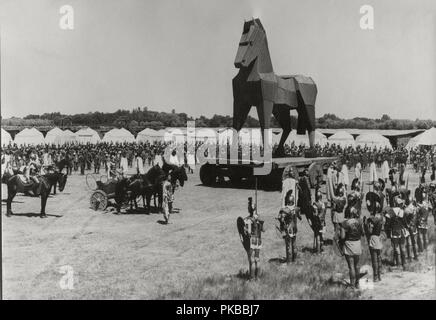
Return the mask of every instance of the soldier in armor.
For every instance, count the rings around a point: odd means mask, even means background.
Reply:
[[[420,201],[417,205],[417,221],[418,235],[417,239],[418,247],[418,252],[422,252],[427,249],[427,238],[428,220],[428,216],[431,210],[432,210],[432,206],[427,202],[427,194],[423,191]]]
[[[383,245],[380,236],[381,232],[383,228],[384,220],[383,215],[379,212],[375,212],[367,219],[363,220],[364,224],[365,232],[368,242],[371,259],[373,271],[373,282],[381,281],[381,273],[382,265],[381,256],[381,252]]]
[[[395,205],[394,201],[395,197],[400,195],[399,190],[398,192],[398,188],[396,184],[397,183],[394,183],[391,188],[386,188],[386,196],[388,203],[388,204],[390,207],[394,207]]]
[[[386,229],[388,236],[391,240],[393,248],[394,254],[394,265],[399,266],[401,257],[401,264],[404,270],[405,268],[405,255],[404,248],[406,237],[408,236],[408,232],[404,218],[404,207],[405,203],[403,199],[402,200],[398,194],[394,199],[394,207],[389,207],[385,215],[386,219]]]
[[[417,225],[417,209],[414,201],[410,201],[408,206],[404,210],[405,220],[409,235],[406,239],[406,248],[408,260],[411,261],[411,247],[414,256],[414,260],[418,260],[417,249],[417,232],[418,234]]]
[[[248,260],[249,264],[249,273],[250,279],[257,279],[259,274],[259,264],[260,250],[262,246],[261,233],[264,232],[264,221],[260,220],[257,214],[257,208],[253,205],[251,196],[248,199],[248,209],[249,215],[244,220],[244,231],[245,235],[249,240],[249,247],[247,251]],[[254,264],[254,270],[253,267],[253,262]]]
[[[323,201],[321,192],[318,188],[315,192],[315,201],[312,206],[313,208],[313,219],[307,219],[310,225],[314,232],[315,248],[315,252],[319,253],[323,251],[323,241],[324,243],[323,235],[325,231],[325,227],[326,225],[325,220],[326,210],[327,204]]]
[[[343,220],[343,214],[347,203],[346,192],[345,186],[340,183],[337,188],[336,193],[336,195],[332,197],[331,217],[334,228],[334,233],[335,235],[339,235],[340,231],[340,224]]]
[[[280,225],[279,229],[285,242],[286,252],[286,261],[289,265],[290,261],[294,262],[296,258],[296,248],[297,222],[297,217],[300,221],[302,218],[300,214],[300,208],[295,206],[295,200],[292,194],[292,190],[289,190],[286,196],[285,201],[285,206],[281,208],[277,219]]]
[[[346,215],[344,220],[341,224],[341,242],[345,256],[349,269],[350,285],[356,288],[360,287],[359,286],[359,279],[358,281],[359,269],[358,267],[360,256],[362,253],[361,238],[364,234],[363,226],[360,218],[360,214],[356,208],[352,207]]]

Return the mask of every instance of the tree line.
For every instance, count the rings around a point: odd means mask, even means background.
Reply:
[[[146,106],[143,108],[135,108],[131,110],[120,109],[114,112],[93,112],[68,115],[57,112],[40,114],[30,114],[22,118],[16,118],[2,119],[1,126],[88,126],[93,128],[118,127],[124,127],[129,129],[133,132],[137,132],[145,128],[151,128],[157,130],[167,127],[182,127],[186,126],[187,122],[195,120],[196,127],[232,127],[232,117],[228,115],[214,115],[210,118],[203,116],[195,119],[185,113],[176,113],[174,109],[170,112],[161,112],[149,110]],[[333,114],[328,113],[316,119],[316,128],[345,129],[397,129],[401,130],[410,129],[427,129],[436,126],[436,120],[423,120],[391,119],[388,115],[384,114],[380,119],[373,119],[362,117],[358,117],[351,119],[343,119]],[[259,121],[255,118],[249,116],[245,124],[246,127],[259,127]],[[297,117],[292,115],[291,118],[292,127],[295,128],[297,123]],[[270,125],[274,128],[280,127],[274,117]]]

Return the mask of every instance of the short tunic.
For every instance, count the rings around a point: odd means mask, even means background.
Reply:
[[[349,256],[360,255],[362,254],[361,238],[363,234],[363,229],[361,221],[359,219],[351,218],[352,219],[347,219],[342,222],[342,227],[345,232],[344,254]]]
[[[348,240],[346,240],[344,244],[344,254],[350,256],[360,255],[362,254],[362,250],[361,241],[359,240],[354,241]]]

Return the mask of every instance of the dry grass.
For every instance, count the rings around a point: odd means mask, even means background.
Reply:
[[[259,191],[259,211],[265,221],[266,231],[263,236],[264,244],[261,253],[261,276],[258,282],[245,281],[247,258],[238,236],[235,223],[237,217],[246,215],[246,199],[254,193],[249,189],[221,188],[208,188],[201,185],[197,174],[189,176],[188,184],[176,194],[175,207],[180,208],[180,213],[171,215],[172,224],[165,226],[158,223],[163,217],[159,214],[146,215],[141,212],[119,215],[89,210],[89,196],[84,177],[75,174],[69,179],[65,191],[48,200],[47,213],[60,216],[41,220],[37,215],[39,208],[39,199],[18,197],[13,205],[16,216],[9,218],[2,217],[3,255],[3,295],[5,299],[248,299],[362,299],[362,292],[349,289],[343,283],[343,279],[348,280],[348,270],[345,259],[336,255],[331,245],[327,245],[323,254],[315,255],[308,251],[312,244],[312,233],[305,219],[299,223],[297,242],[298,255],[297,262],[288,266],[277,262],[284,257],[284,243],[273,230],[280,200],[280,193]],[[72,265],[75,273],[74,290],[60,290],[59,283],[62,276],[58,269],[64,265]],[[416,263],[410,264],[410,271],[422,272],[434,264],[434,251],[430,250]],[[371,265],[365,244],[360,265]],[[390,243],[386,240],[383,258],[391,260]],[[327,239],[331,239],[333,227],[327,218]],[[433,227],[429,231],[433,244],[435,239]],[[433,226],[433,217],[428,224]]]

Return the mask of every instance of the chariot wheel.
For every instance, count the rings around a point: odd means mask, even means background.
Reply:
[[[96,190],[91,196],[90,200],[90,204],[91,208],[95,211],[99,210],[102,211],[106,209],[108,205],[108,196],[104,191],[100,190]]]
[[[91,190],[97,190],[97,182],[93,174],[89,173],[86,176],[86,181],[87,187]]]

